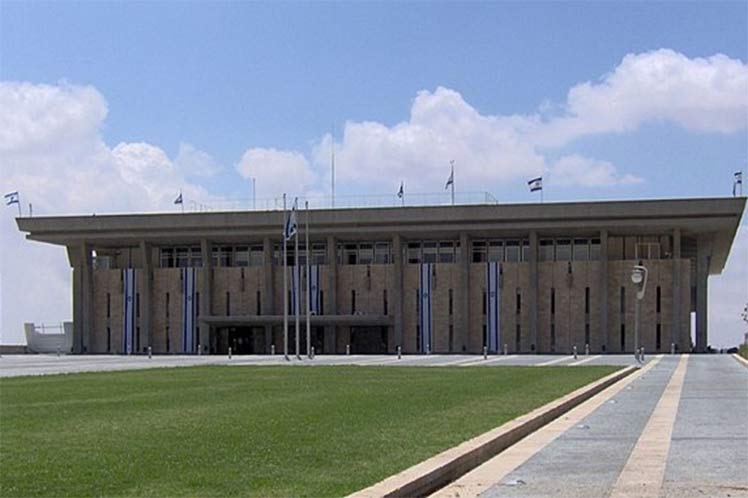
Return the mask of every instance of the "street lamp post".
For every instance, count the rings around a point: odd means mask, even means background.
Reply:
[[[635,306],[634,342],[635,356],[637,362],[640,362],[639,349],[639,333],[640,311],[641,302],[644,297],[646,289],[648,271],[647,268],[641,265],[635,265],[632,270],[631,279],[632,281],[637,287]]]

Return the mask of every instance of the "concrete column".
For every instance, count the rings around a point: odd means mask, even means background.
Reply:
[[[538,294],[539,290],[538,253],[538,235],[536,231],[531,231],[529,235],[529,251],[530,255],[529,268],[529,286],[527,299],[529,328],[529,335],[531,343],[535,348],[535,353],[539,352],[538,321],[539,311]]]
[[[141,292],[140,299],[140,320],[141,346],[149,347],[153,345],[152,336],[152,308],[151,304],[152,300],[153,275],[152,256],[152,249],[151,245],[144,241],[140,241],[140,248],[143,263],[142,268],[142,284],[140,287]]]
[[[604,345],[606,352],[609,352],[609,342],[608,338],[609,334],[608,325],[608,282],[609,278],[608,273],[608,237],[609,235],[607,230],[601,230],[600,235],[600,256],[599,289],[599,309],[601,349]]]
[[[708,279],[711,254],[711,239],[706,236],[699,236],[697,244],[696,288],[696,338],[695,351],[701,353],[705,352],[708,345]]]
[[[402,237],[398,234],[394,234],[392,241],[392,253],[394,268],[394,286],[392,290],[392,306],[394,318],[394,327],[395,347],[399,346],[404,349],[403,340],[403,252]]]
[[[671,336],[671,341],[667,342],[663,342],[663,350],[668,350],[670,342],[678,343],[681,336],[681,312],[682,308],[681,297],[681,277],[680,273],[681,269],[680,265],[681,251],[681,230],[676,228],[673,232],[672,263],[672,313]]]
[[[337,252],[337,239],[333,236],[328,236],[327,240],[328,278],[327,292],[325,294],[323,303],[325,308],[324,313],[328,315],[338,315],[337,296],[337,275],[338,271]],[[336,353],[337,335],[337,327],[333,325],[328,325],[325,331],[325,341],[324,348],[326,353],[331,354]]]
[[[201,250],[203,266],[200,288],[200,318],[212,315],[212,282],[213,278],[212,261],[212,242],[204,238],[201,242]],[[204,351],[209,346],[210,336],[210,327],[199,320],[199,342]]]
[[[460,307],[461,307],[460,320],[456,328],[454,343],[456,350],[451,352],[462,352],[467,351],[470,325],[470,280],[471,242],[467,232],[460,232],[460,259],[459,263],[460,273],[460,284],[461,288],[458,291]]]
[[[263,283],[261,299],[261,314],[270,315],[276,314],[274,294],[275,290],[275,267],[273,259],[274,255],[274,246],[272,240],[268,237],[263,238]],[[269,353],[274,340],[273,327],[269,324],[265,326],[265,342],[266,352]],[[276,344],[276,351],[280,350]]]
[[[80,353],[90,352],[90,338],[92,333],[93,317],[93,284],[91,248],[82,242],[79,246],[68,247],[68,256],[73,269],[73,353]]]

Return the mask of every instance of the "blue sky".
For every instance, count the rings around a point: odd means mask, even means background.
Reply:
[[[3,155],[2,189],[21,190],[38,212],[59,213],[169,209],[178,189],[190,200],[208,203],[249,196],[249,177],[258,178],[258,198],[273,198],[284,192],[317,196],[328,194],[329,131],[335,126],[339,194],[393,194],[402,180],[408,192],[442,192],[450,160],[455,158],[457,190],[488,190],[504,201],[529,202],[538,199],[527,191],[525,180],[540,173],[546,178],[545,200],[730,195],[733,171],[748,169],[748,63],[748,4],[741,2],[245,3],[131,2],[126,3],[0,2],[0,128],[0,151]],[[745,244],[726,273],[732,308],[748,298]],[[55,271],[61,281],[49,295],[51,320],[69,310],[69,271],[62,261]],[[28,247],[20,242],[3,252],[0,276],[12,280],[11,255]],[[9,316],[8,292],[3,292],[4,330],[21,318]],[[3,216],[2,234],[13,229],[9,216]],[[731,318],[730,333],[736,337],[740,326]]]

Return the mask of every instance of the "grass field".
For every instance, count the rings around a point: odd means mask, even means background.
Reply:
[[[0,379],[0,496],[339,496],[365,487],[460,442],[496,426],[613,371],[615,367],[536,368],[532,367],[454,368],[342,367],[208,367]]]

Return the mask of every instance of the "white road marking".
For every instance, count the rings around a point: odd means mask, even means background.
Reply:
[[[536,366],[546,366],[555,364],[573,359],[573,356],[564,356],[566,357],[559,358],[541,363],[537,364],[534,365]]]
[[[508,356],[494,357],[490,357],[486,359],[481,358],[477,360],[476,359],[472,359],[468,362],[458,365],[462,367],[469,366],[476,366],[487,365],[517,357],[517,355],[506,355]]]
[[[581,365],[594,360],[601,357],[601,355],[595,355],[590,357],[589,357],[579,361],[574,362],[568,365],[569,366],[576,366]]]

